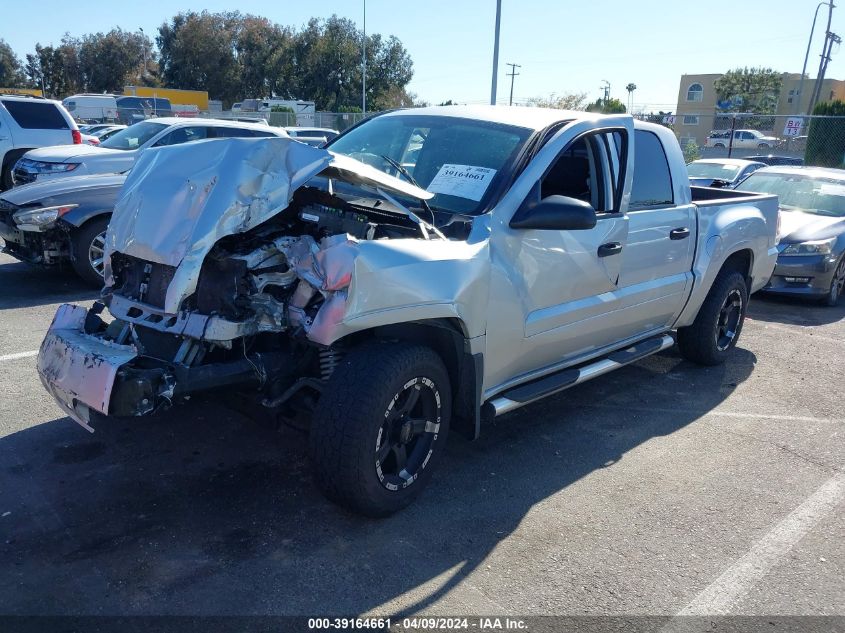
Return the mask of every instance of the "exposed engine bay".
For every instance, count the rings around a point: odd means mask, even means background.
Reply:
[[[84,315],[70,308],[55,319],[75,323],[95,346],[80,362],[114,369],[103,374],[104,385],[62,384],[62,377],[73,373],[67,351],[57,350],[70,334],[51,342],[52,329],[44,345],[55,350],[54,366],[38,367],[45,385],[70,414],[88,429],[90,409],[109,415],[138,416],[164,409],[201,391],[229,388],[250,392],[267,408],[277,410],[281,407],[310,410],[343,353],[343,343],[333,344],[346,307],[356,259],[362,243],[390,240],[442,242],[466,238],[471,226],[470,218],[448,217],[441,230],[419,217],[379,186],[339,181],[323,175],[292,191],[289,205],[256,226],[223,236],[210,245],[200,263],[193,293],[184,292],[177,311],[172,309],[172,291],[190,259],[191,248],[177,266],[113,249],[110,255],[110,273],[102,301]],[[107,305],[114,320],[108,322],[101,317]],[[429,208],[432,222],[438,221]]]

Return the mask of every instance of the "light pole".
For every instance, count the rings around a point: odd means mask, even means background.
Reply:
[[[818,3],[814,15],[809,38],[800,80],[795,102],[794,113],[799,113],[801,106],[801,102],[803,94],[803,88],[808,60],[819,9],[824,5],[829,6],[831,11],[833,7],[832,2],[825,2],[823,1]],[[809,111],[807,114],[811,114]]]
[[[146,37],[143,28],[139,26],[139,30],[142,35],[142,43],[141,41],[142,46],[144,62],[144,78],[148,73],[147,59],[146,42]]]
[[[501,0],[497,0],[494,43],[492,77],[490,105],[496,105],[497,95],[498,56],[499,52],[500,19],[501,17]]]
[[[363,34],[362,57],[362,113],[366,115],[366,47],[367,43],[366,28],[366,0],[363,0]]]

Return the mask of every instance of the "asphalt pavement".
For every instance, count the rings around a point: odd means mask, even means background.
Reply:
[[[797,301],[754,297],[739,345],[725,366],[704,369],[681,359],[675,348],[496,420],[472,443],[454,435],[429,488],[412,507],[387,520],[366,520],[339,509],[321,497],[310,477],[304,435],[292,429],[269,430],[211,402],[199,402],[153,419],[125,420],[90,434],[62,414],[40,385],[33,355],[61,302],[91,303],[96,295],[70,274],[37,271],[0,254],[0,614],[97,615],[355,615],[359,614],[570,615],[674,615],[678,614],[845,615],[845,397],[845,303],[834,309]]]

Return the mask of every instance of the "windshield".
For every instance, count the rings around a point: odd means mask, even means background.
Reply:
[[[136,149],[145,143],[158,133],[166,128],[167,124],[146,121],[137,123],[126,128],[115,134],[100,144],[100,147],[121,150],[131,150]]]
[[[735,178],[741,168],[735,165],[719,163],[713,163],[693,162],[687,166],[689,176],[698,178],[717,179],[731,181]]]
[[[378,116],[333,141],[328,147],[331,151],[357,159],[389,174],[403,178],[388,158],[402,165],[421,187],[436,195],[428,203],[435,209],[464,214],[476,214],[485,209],[492,194],[507,171],[509,166],[531,133],[530,129],[448,116]]]
[[[738,186],[737,190],[778,195],[780,207],[786,210],[799,210],[813,214],[837,217],[845,217],[845,179],[823,178],[800,174],[765,173],[757,172],[746,179]]]

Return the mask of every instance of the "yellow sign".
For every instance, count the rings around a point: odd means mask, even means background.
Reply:
[[[0,87],[0,94],[24,94],[36,96],[43,96],[43,92],[39,89],[11,88]]]

